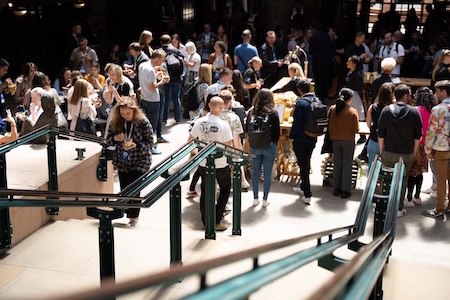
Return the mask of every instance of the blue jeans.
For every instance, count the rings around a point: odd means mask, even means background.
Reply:
[[[368,159],[368,163],[369,169],[368,167],[368,172],[370,172],[372,164],[373,160],[374,162],[375,155],[381,156],[380,155],[379,148],[379,144],[371,139],[369,139],[368,146],[367,145]]]
[[[169,103],[170,97],[172,97],[174,105],[173,110],[174,108],[174,113],[175,121],[178,122],[180,121],[180,100],[181,82],[172,82],[174,83],[169,83],[164,85],[165,97],[164,109],[162,121],[167,121],[168,117]]]
[[[259,184],[259,180],[261,172],[261,168],[263,165],[264,171],[263,199],[263,200],[267,200],[271,185],[272,177],[272,171],[277,151],[277,146],[273,143],[266,148],[262,149],[258,149],[250,148],[250,153],[256,157],[252,159],[252,187],[254,199],[258,199]]]

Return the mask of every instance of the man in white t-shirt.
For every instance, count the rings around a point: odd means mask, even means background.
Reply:
[[[202,141],[208,143],[216,141],[232,146],[231,145],[233,138],[231,129],[228,123],[220,118],[224,104],[222,98],[216,96],[211,99],[209,104],[210,112],[209,114],[196,120],[190,133],[188,142],[197,138]],[[227,203],[231,188],[231,171],[225,156],[215,159],[216,179],[219,185],[219,196],[216,205],[216,223],[215,230],[219,231],[223,231],[228,228],[228,224],[222,221],[224,211]],[[202,179],[201,184],[200,209],[202,217],[202,222],[205,223],[205,198],[206,160],[203,160],[200,164],[198,170]]]
[[[393,71],[392,72],[392,76],[395,77],[400,75],[401,64],[402,64],[404,59],[405,53],[404,47],[393,40],[393,34],[389,32],[384,35],[385,41],[385,45],[380,48],[379,56],[381,61],[385,58],[390,57],[394,58],[396,61],[396,65]]]

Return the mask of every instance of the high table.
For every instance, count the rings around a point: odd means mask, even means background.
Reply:
[[[280,156],[277,165],[276,164],[277,169],[277,173],[280,178],[281,175],[294,176],[299,176],[299,172],[298,167],[292,164],[289,158],[292,155],[291,150],[292,144],[289,138],[289,134],[292,126],[292,124],[288,122],[280,123],[280,138],[277,146]],[[370,134],[370,130],[365,122],[359,122],[359,130],[358,134]],[[319,146],[322,147],[322,145]]]
[[[405,84],[412,87],[429,87],[431,84],[431,79],[423,78],[414,78],[398,77],[400,81],[399,83],[401,84]]]

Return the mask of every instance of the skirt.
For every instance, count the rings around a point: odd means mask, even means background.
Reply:
[[[418,156],[419,154],[419,159],[413,163],[409,176],[413,176],[414,177],[428,171],[428,162],[426,154],[424,149],[424,145],[420,144],[419,147],[419,151]]]

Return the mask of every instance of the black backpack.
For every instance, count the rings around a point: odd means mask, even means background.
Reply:
[[[258,149],[262,149],[266,148],[271,144],[272,140],[271,135],[271,131],[270,133],[271,127],[270,120],[268,115],[254,115],[253,113],[247,118],[248,134],[249,142],[251,148]]]
[[[170,82],[177,82],[181,81],[181,76],[183,72],[183,58],[180,52],[172,49],[167,49],[166,58],[165,60],[167,68],[168,73],[170,77]]]
[[[323,104],[317,97],[309,98],[304,97],[306,98],[302,98],[310,102],[310,107],[308,113],[306,124],[304,129],[306,134],[310,136],[319,136],[325,134],[327,130],[328,126],[328,110],[327,106]]]
[[[186,110],[190,111],[194,111],[198,109],[200,104],[198,99],[197,88],[198,84],[194,80],[194,82],[188,84],[184,87],[184,91],[181,100],[182,105]]]

